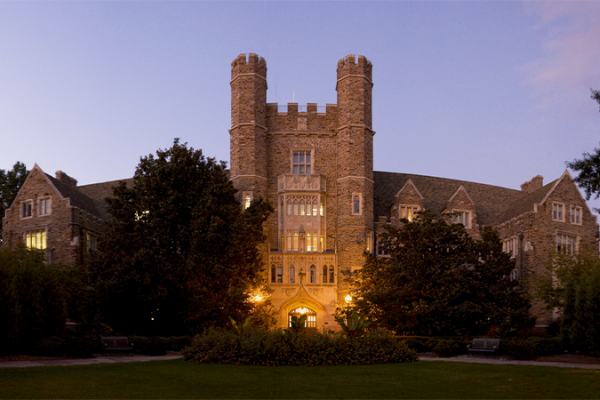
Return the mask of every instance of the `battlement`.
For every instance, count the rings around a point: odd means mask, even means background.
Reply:
[[[361,55],[358,56],[358,61],[357,63],[356,56],[351,54],[343,58],[338,61],[337,74],[337,80],[341,79],[346,76],[351,75],[363,75],[372,81],[372,65],[370,61],[365,57]]]
[[[231,64],[232,80],[237,76],[241,74],[256,74],[266,79],[267,70],[266,61],[261,57],[254,53],[247,54],[240,54]]]
[[[266,107],[267,125],[270,132],[310,132],[331,133],[335,131],[337,118],[337,104],[327,104],[325,107],[319,106],[315,103],[309,103],[305,106],[299,106],[298,103],[288,103],[287,106],[276,103],[268,103]]]

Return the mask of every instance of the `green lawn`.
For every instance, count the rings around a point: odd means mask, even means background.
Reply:
[[[180,360],[133,363],[106,364],[83,366],[0,369],[0,398],[234,398],[600,398],[600,370],[440,362],[423,362],[369,366],[305,367],[265,367],[197,364]]]

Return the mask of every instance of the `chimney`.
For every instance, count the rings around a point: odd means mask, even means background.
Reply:
[[[538,175],[526,182],[521,185],[521,191],[525,193],[531,193],[543,187],[543,177],[544,176]]]
[[[56,179],[62,183],[66,185],[74,188],[77,187],[77,180],[71,177],[62,171],[58,170],[60,171],[56,171]]]

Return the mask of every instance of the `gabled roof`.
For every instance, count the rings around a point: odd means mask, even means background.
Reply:
[[[525,213],[534,211],[534,204],[542,204],[551,192],[553,191],[560,179],[559,178],[530,193],[523,193],[522,198],[517,200],[509,205],[502,216],[502,222],[506,221]]]
[[[510,205],[522,199],[526,194],[518,190],[477,183],[458,180],[411,174],[374,171],[374,220],[381,216],[390,217],[390,209],[394,201],[394,196],[406,183],[410,178],[424,198],[424,204],[425,208],[436,213],[440,213],[445,210],[448,201],[462,185],[474,203],[478,221],[482,225],[495,225],[503,222],[503,215]]]

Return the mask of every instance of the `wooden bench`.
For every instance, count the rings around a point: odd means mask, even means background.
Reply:
[[[128,337],[122,336],[124,337],[114,336],[110,336],[108,337],[101,337],[101,340],[103,347],[105,353],[129,353],[133,352],[133,343],[130,343]]]
[[[475,338],[472,344],[467,346],[469,354],[476,352],[483,353],[489,353],[496,354],[499,352],[500,344],[500,339]]]

